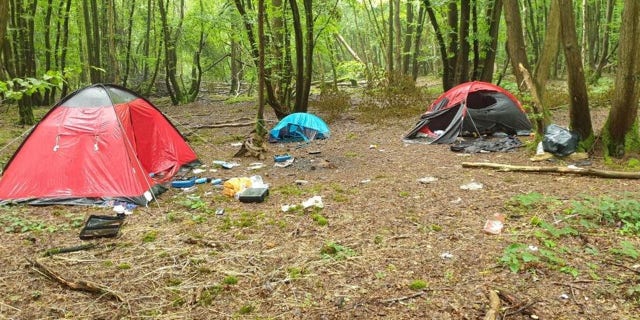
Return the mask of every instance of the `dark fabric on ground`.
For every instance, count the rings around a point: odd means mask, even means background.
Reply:
[[[454,144],[450,147],[451,151],[456,152],[470,153],[489,152],[510,152],[524,145],[516,136],[509,136],[503,138],[486,140],[483,138],[473,140],[458,142]]]

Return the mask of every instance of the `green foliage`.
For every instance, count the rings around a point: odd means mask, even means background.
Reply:
[[[579,216],[583,219],[589,221],[594,221],[604,225],[616,226],[620,225],[620,233],[630,235],[640,235],[640,202],[634,199],[625,198],[617,200],[607,197],[599,198],[586,198],[585,200],[573,202],[570,212]]]
[[[15,102],[19,101],[26,96],[31,96],[36,93],[43,95],[49,90],[55,87],[57,88],[61,88],[64,81],[64,76],[62,72],[58,71],[47,71],[40,79],[31,77],[23,78],[16,78],[5,81],[0,81],[0,94],[4,96],[5,99]]]
[[[428,284],[426,281],[422,280],[415,280],[411,282],[409,286],[410,289],[416,291],[422,290],[426,288],[427,288]]]
[[[611,249],[611,251],[615,254],[633,259],[634,261],[637,260],[640,255],[640,251],[635,246],[632,242],[626,241],[622,241],[619,246],[620,247]]]
[[[151,230],[144,234],[143,239],[142,237],[142,242],[147,243],[153,242],[157,239],[158,233],[156,230]]]
[[[509,199],[506,203],[505,208],[512,212],[516,215],[521,215],[534,210],[554,210],[555,207],[560,204],[560,201],[553,197],[544,195],[535,191],[530,193],[517,195]]]
[[[4,227],[4,231],[7,233],[16,233],[39,232],[48,232],[50,233],[58,231],[58,227],[52,225],[48,225],[41,221],[25,218],[16,213],[9,213],[5,212],[0,215],[0,222]]]
[[[228,285],[234,285],[238,283],[238,278],[232,275],[228,275],[230,276],[226,276],[223,280],[223,284]]]
[[[324,244],[320,251],[321,255],[324,259],[342,260],[356,255],[356,252],[350,248],[334,242],[329,242]]]

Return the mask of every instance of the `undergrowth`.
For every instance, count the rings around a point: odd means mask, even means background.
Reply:
[[[505,207],[509,214],[509,218],[517,219],[524,216],[529,218],[527,225],[518,231],[517,241],[508,244],[499,258],[499,263],[513,272],[535,272],[541,269],[553,270],[576,277],[586,276],[594,280],[604,278],[605,266],[623,266],[632,271],[632,266],[626,266],[636,261],[640,254],[637,238],[640,234],[640,202],[637,194],[625,194],[617,198],[606,196],[593,197],[585,196],[578,200],[568,201],[561,201],[554,197],[534,192],[513,197],[506,202]],[[626,291],[631,290],[631,296],[638,303],[638,291],[629,286]]]

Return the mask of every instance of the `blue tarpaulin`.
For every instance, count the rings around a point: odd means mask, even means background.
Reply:
[[[326,123],[322,119],[315,115],[308,113],[292,113],[284,118],[270,131],[269,140],[271,142],[290,142],[301,141],[308,142],[315,139],[324,139],[329,137],[330,131]]]

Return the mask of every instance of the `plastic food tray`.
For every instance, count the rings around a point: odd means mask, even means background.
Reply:
[[[105,237],[116,237],[124,221],[124,216],[107,216],[91,215],[88,219],[80,233],[79,237],[84,240]]]

